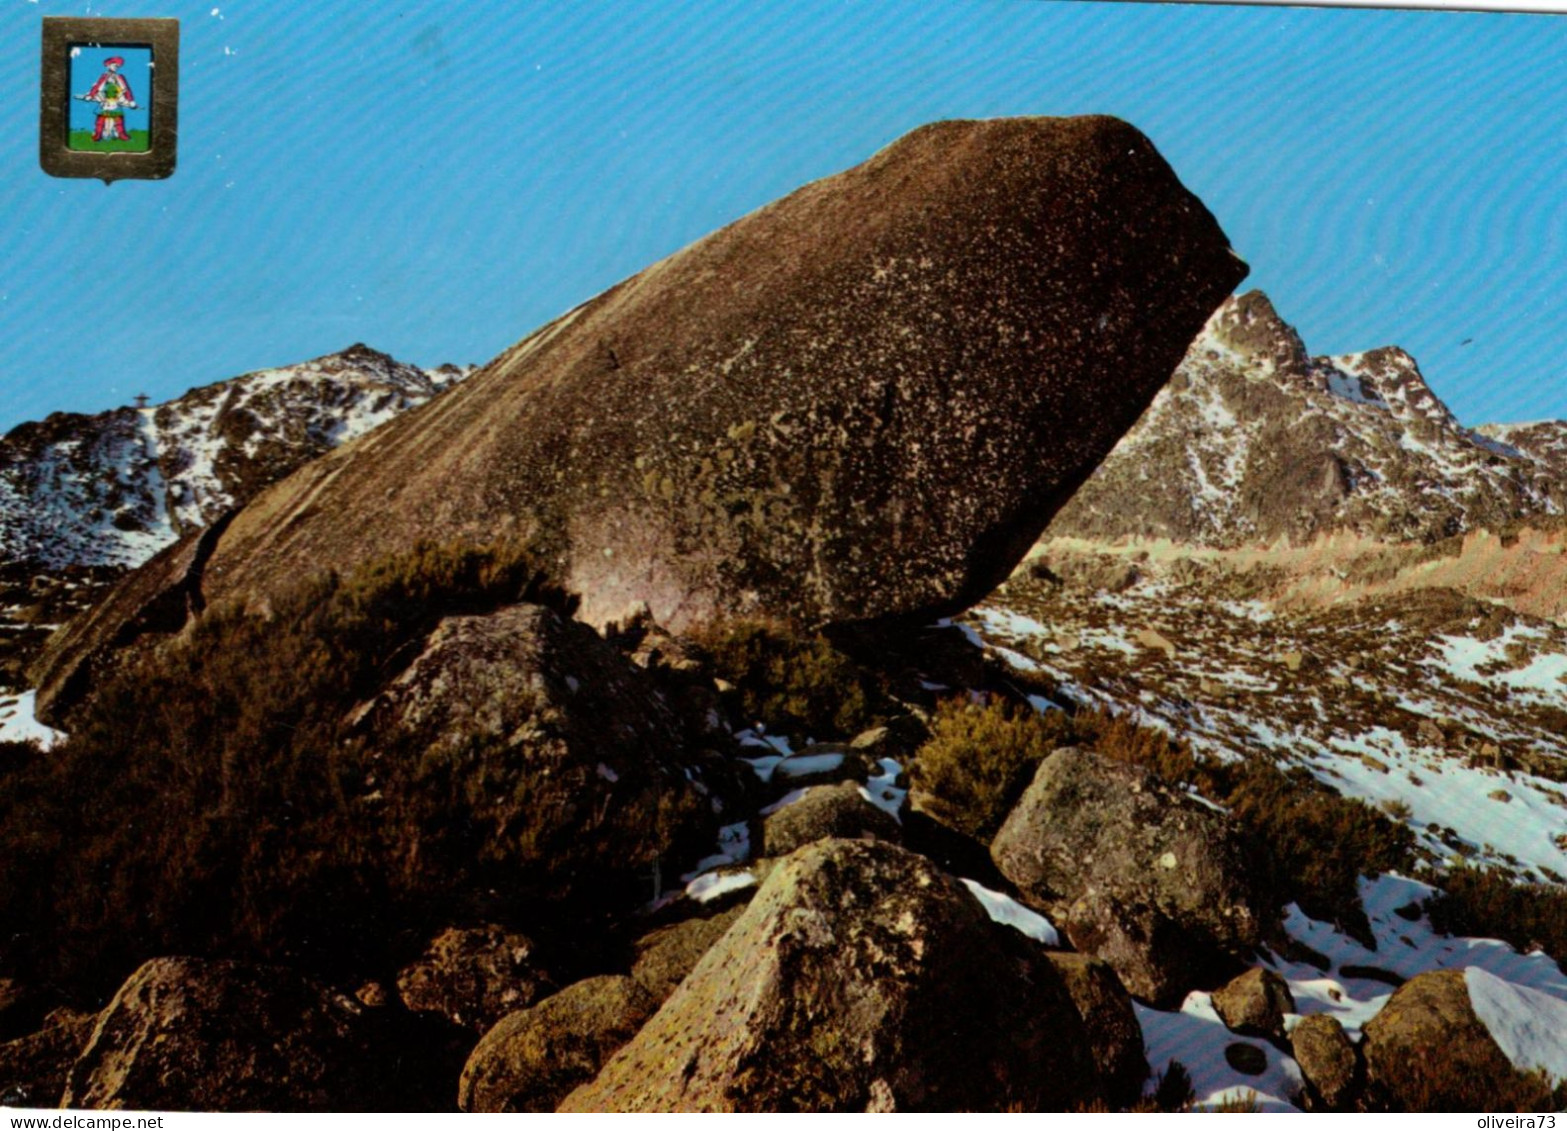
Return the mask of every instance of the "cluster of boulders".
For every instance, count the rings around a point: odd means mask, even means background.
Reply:
[[[947,846],[905,802],[889,763],[917,758],[920,705],[849,742],[808,747],[724,794],[750,848],[682,886],[613,923],[582,923],[619,941],[540,939],[523,924],[477,923],[440,929],[394,973],[360,982],[233,960],[169,956],[144,963],[97,1013],[55,1007],[9,983],[1,987],[0,1102],[38,1107],[332,1110],[459,1106],[463,1111],[1100,1109],[1137,1106],[1151,1077],[1133,999],[1168,1009],[1201,989],[1233,1036],[1224,1056],[1241,1076],[1264,1072],[1269,1044],[1298,1062],[1305,1089],[1293,1099],[1312,1110],[1393,1109],[1472,1101],[1485,1080],[1515,1081],[1511,1066],[1470,1008],[1462,974],[1423,974],[1400,988],[1357,1045],[1333,1016],[1298,1016],[1287,983],[1254,957],[1277,933],[1276,913],[1250,883],[1232,819],[1138,767],[1083,748],[1060,749],[1044,760],[991,844],[982,882],[1006,889],[1011,917],[978,898],[973,869],[926,855]],[[497,685],[485,665],[487,634],[466,620],[439,628],[405,680],[366,712],[425,724],[438,742],[443,720],[491,716],[501,728],[552,726],[558,753],[576,750],[571,700],[595,664],[599,736],[654,687],[689,689],[714,679],[699,650],[652,629],[620,643],[633,660],[613,670],[598,647],[519,631],[490,660],[516,662],[523,682]],[[606,752],[591,804],[612,807],[619,762]],[[1048,916],[1065,940],[1014,926],[1027,907]],[[658,736],[701,724],[655,712]],[[506,622],[555,623],[537,612],[506,614]],[[1443,1073],[1432,1074],[1431,1047],[1442,1048]],[[544,764],[570,778],[572,758]],[[432,694],[458,674],[465,689]]]

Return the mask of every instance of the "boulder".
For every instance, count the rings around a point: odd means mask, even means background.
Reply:
[[[58,1106],[64,1089],[68,1072],[88,1042],[97,1019],[95,1014],[62,1007],[48,1013],[41,1030],[0,1044],[0,1106],[51,1108]]]
[[[1253,954],[1263,935],[1263,902],[1251,878],[1235,829],[1226,817],[1167,786],[1141,767],[1111,760],[1083,749],[1067,748],[1047,757],[991,844],[991,857],[1024,901],[1045,912],[1079,950],[1107,960],[1132,994],[1162,1007],[1176,1006],[1192,988],[1220,985]]]
[[[482,1037],[463,1070],[459,1087],[459,1108],[469,1112],[552,1112],[572,1089],[592,1079],[610,1055],[629,1041],[658,1007],[658,1002],[633,979],[611,974],[579,981],[532,1007],[509,1015]]]
[[[1136,128],[1110,117],[945,121],[919,128],[853,169],[809,185],[664,259],[533,333],[434,401],[326,454],[250,501],[222,536],[200,579],[207,599],[261,602],[295,579],[384,557],[425,538],[445,542],[510,532],[530,539],[556,579],[581,596],[584,619],[601,626],[643,606],[672,633],[727,617],[772,617],[806,626],[878,620],[918,623],[968,607],[1002,582],[1054,514],[1144,410],[1210,314],[1246,273],[1213,218]],[[85,618],[67,634],[112,639],[124,611]]]
[[[1378,1107],[1399,1111],[1532,1111],[1551,1101],[1548,1087],[1531,1088],[1504,1053],[1473,1008],[1463,970],[1442,970],[1418,974],[1395,991],[1380,1012],[1364,1025],[1361,1049],[1365,1064],[1367,1097]]]
[[[1229,1029],[1237,1033],[1270,1038],[1282,1038],[1284,1034],[1284,1014],[1296,1012],[1295,1002],[1286,981],[1276,973],[1264,967],[1254,967],[1212,994],[1212,1003],[1220,1018]]]
[[[408,667],[356,715],[372,747],[402,752],[399,763],[417,763],[417,773],[392,778],[383,791],[389,827],[414,830],[415,841],[397,846],[401,856],[422,873],[421,886],[441,889],[472,880],[475,869],[498,870],[512,892],[529,891],[543,898],[602,895],[642,883],[654,863],[688,838],[708,842],[712,808],[681,762],[680,729],[647,678],[586,626],[541,606],[521,604],[480,615],[442,619]],[[464,819],[453,822],[451,805],[457,805]]]
[[[158,958],[142,965],[112,998],[69,1076],[62,1102],[65,1107],[102,1109],[248,1111],[398,1110],[398,1082],[358,1004],[283,968],[190,958]]]
[[[1141,1030],[1130,997],[1114,971],[1107,963],[1084,955],[1067,952],[1048,952],[1047,958],[1060,976],[1083,1022],[1094,1061],[1104,1086],[1106,1101],[1114,1109],[1131,1107],[1139,1099],[1149,1072]]]
[[[565,1098],[561,1111],[831,1111],[1063,1109],[1100,1098],[1097,1076],[1079,1014],[1043,951],[1016,931],[992,922],[969,890],[923,858],[882,841],[821,840],[777,864],[746,910],[643,1028],[592,1080]]]
[[[808,789],[803,797],[766,816],[762,823],[761,856],[784,856],[809,843],[829,837],[849,839],[871,837],[895,843],[901,841],[901,830],[897,820],[864,798],[859,784],[851,781],[831,786],[817,786]]]
[[[659,1002],[666,1000],[706,953],[727,931],[739,917],[744,908],[736,906],[713,916],[687,919],[655,929],[636,941],[633,946],[635,956],[630,976]]]
[[[1346,1110],[1357,1090],[1357,1060],[1354,1047],[1337,1018],[1324,1014],[1313,1014],[1302,1019],[1290,1033],[1291,1050],[1307,1086],[1306,1101],[1310,1110],[1327,1111]]]
[[[538,964],[533,941],[526,936],[494,925],[472,929],[448,929],[435,938],[418,961],[398,972],[397,989],[405,1006],[412,1011],[435,1013],[456,1025],[483,1033],[508,1014],[526,1008],[555,990],[553,980]]]

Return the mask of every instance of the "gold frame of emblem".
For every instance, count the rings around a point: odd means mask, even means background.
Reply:
[[[41,59],[39,152],[41,168],[51,176],[102,179],[106,185],[117,179],[162,179],[175,171],[177,152],[179,43],[179,20],[170,18],[138,19],[43,17]],[[70,47],[89,44],[105,47],[143,47],[152,49],[154,62],[150,103],[149,148],[142,152],[91,152],[69,149],[71,86]]]

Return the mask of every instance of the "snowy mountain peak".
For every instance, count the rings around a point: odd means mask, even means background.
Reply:
[[[1279,316],[1270,299],[1261,290],[1252,290],[1242,295],[1231,297],[1212,316],[1192,348],[1191,355],[1211,356],[1212,360],[1227,359],[1241,369],[1255,374],[1259,371],[1304,375],[1309,364],[1306,349],[1298,333]]]
[[[1431,541],[1481,527],[1490,528],[1567,510],[1567,424],[1473,430],[1465,428],[1431,388],[1411,354],[1395,345],[1334,357],[1309,357],[1298,333],[1284,322],[1265,295],[1256,290],[1228,300],[1211,318],[1164,390],[1052,524],[1047,534],[1096,538],[1153,537],[1224,548],[1287,539],[1297,545],[1327,532],[1344,530],[1392,541]]]
[[[61,413],[17,426],[0,441],[0,562],[29,562],[39,565],[137,565],[183,534],[206,525],[305,462],[432,398],[473,371],[449,365],[426,371],[357,342],[342,351],[290,366],[258,371],[193,389],[175,400],[144,408],[123,407],[92,415]]]

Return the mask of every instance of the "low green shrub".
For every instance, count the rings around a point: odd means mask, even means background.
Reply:
[[[1070,744],[1071,723],[1064,711],[1038,712],[997,698],[983,704],[949,699],[938,708],[928,741],[920,747],[909,770],[913,781],[923,795],[928,812],[943,823],[983,842],[993,838],[1041,761],[1059,747]]]
[[[881,676],[854,660],[822,634],[800,634],[778,624],[745,621],[734,622],[698,635],[697,642],[710,654],[716,675],[734,687],[726,695],[727,707],[743,725],[763,724],[771,733],[788,735],[792,740],[847,738],[884,721],[893,711]]]
[[[1501,938],[1523,953],[1539,947],[1560,963],[1567,964],[1567,889],[1552,885],[1518,882],[1501,870],[1458,865],[1436,880],[1442,891],[1425,905],[1434,927],[1451,935]]]

